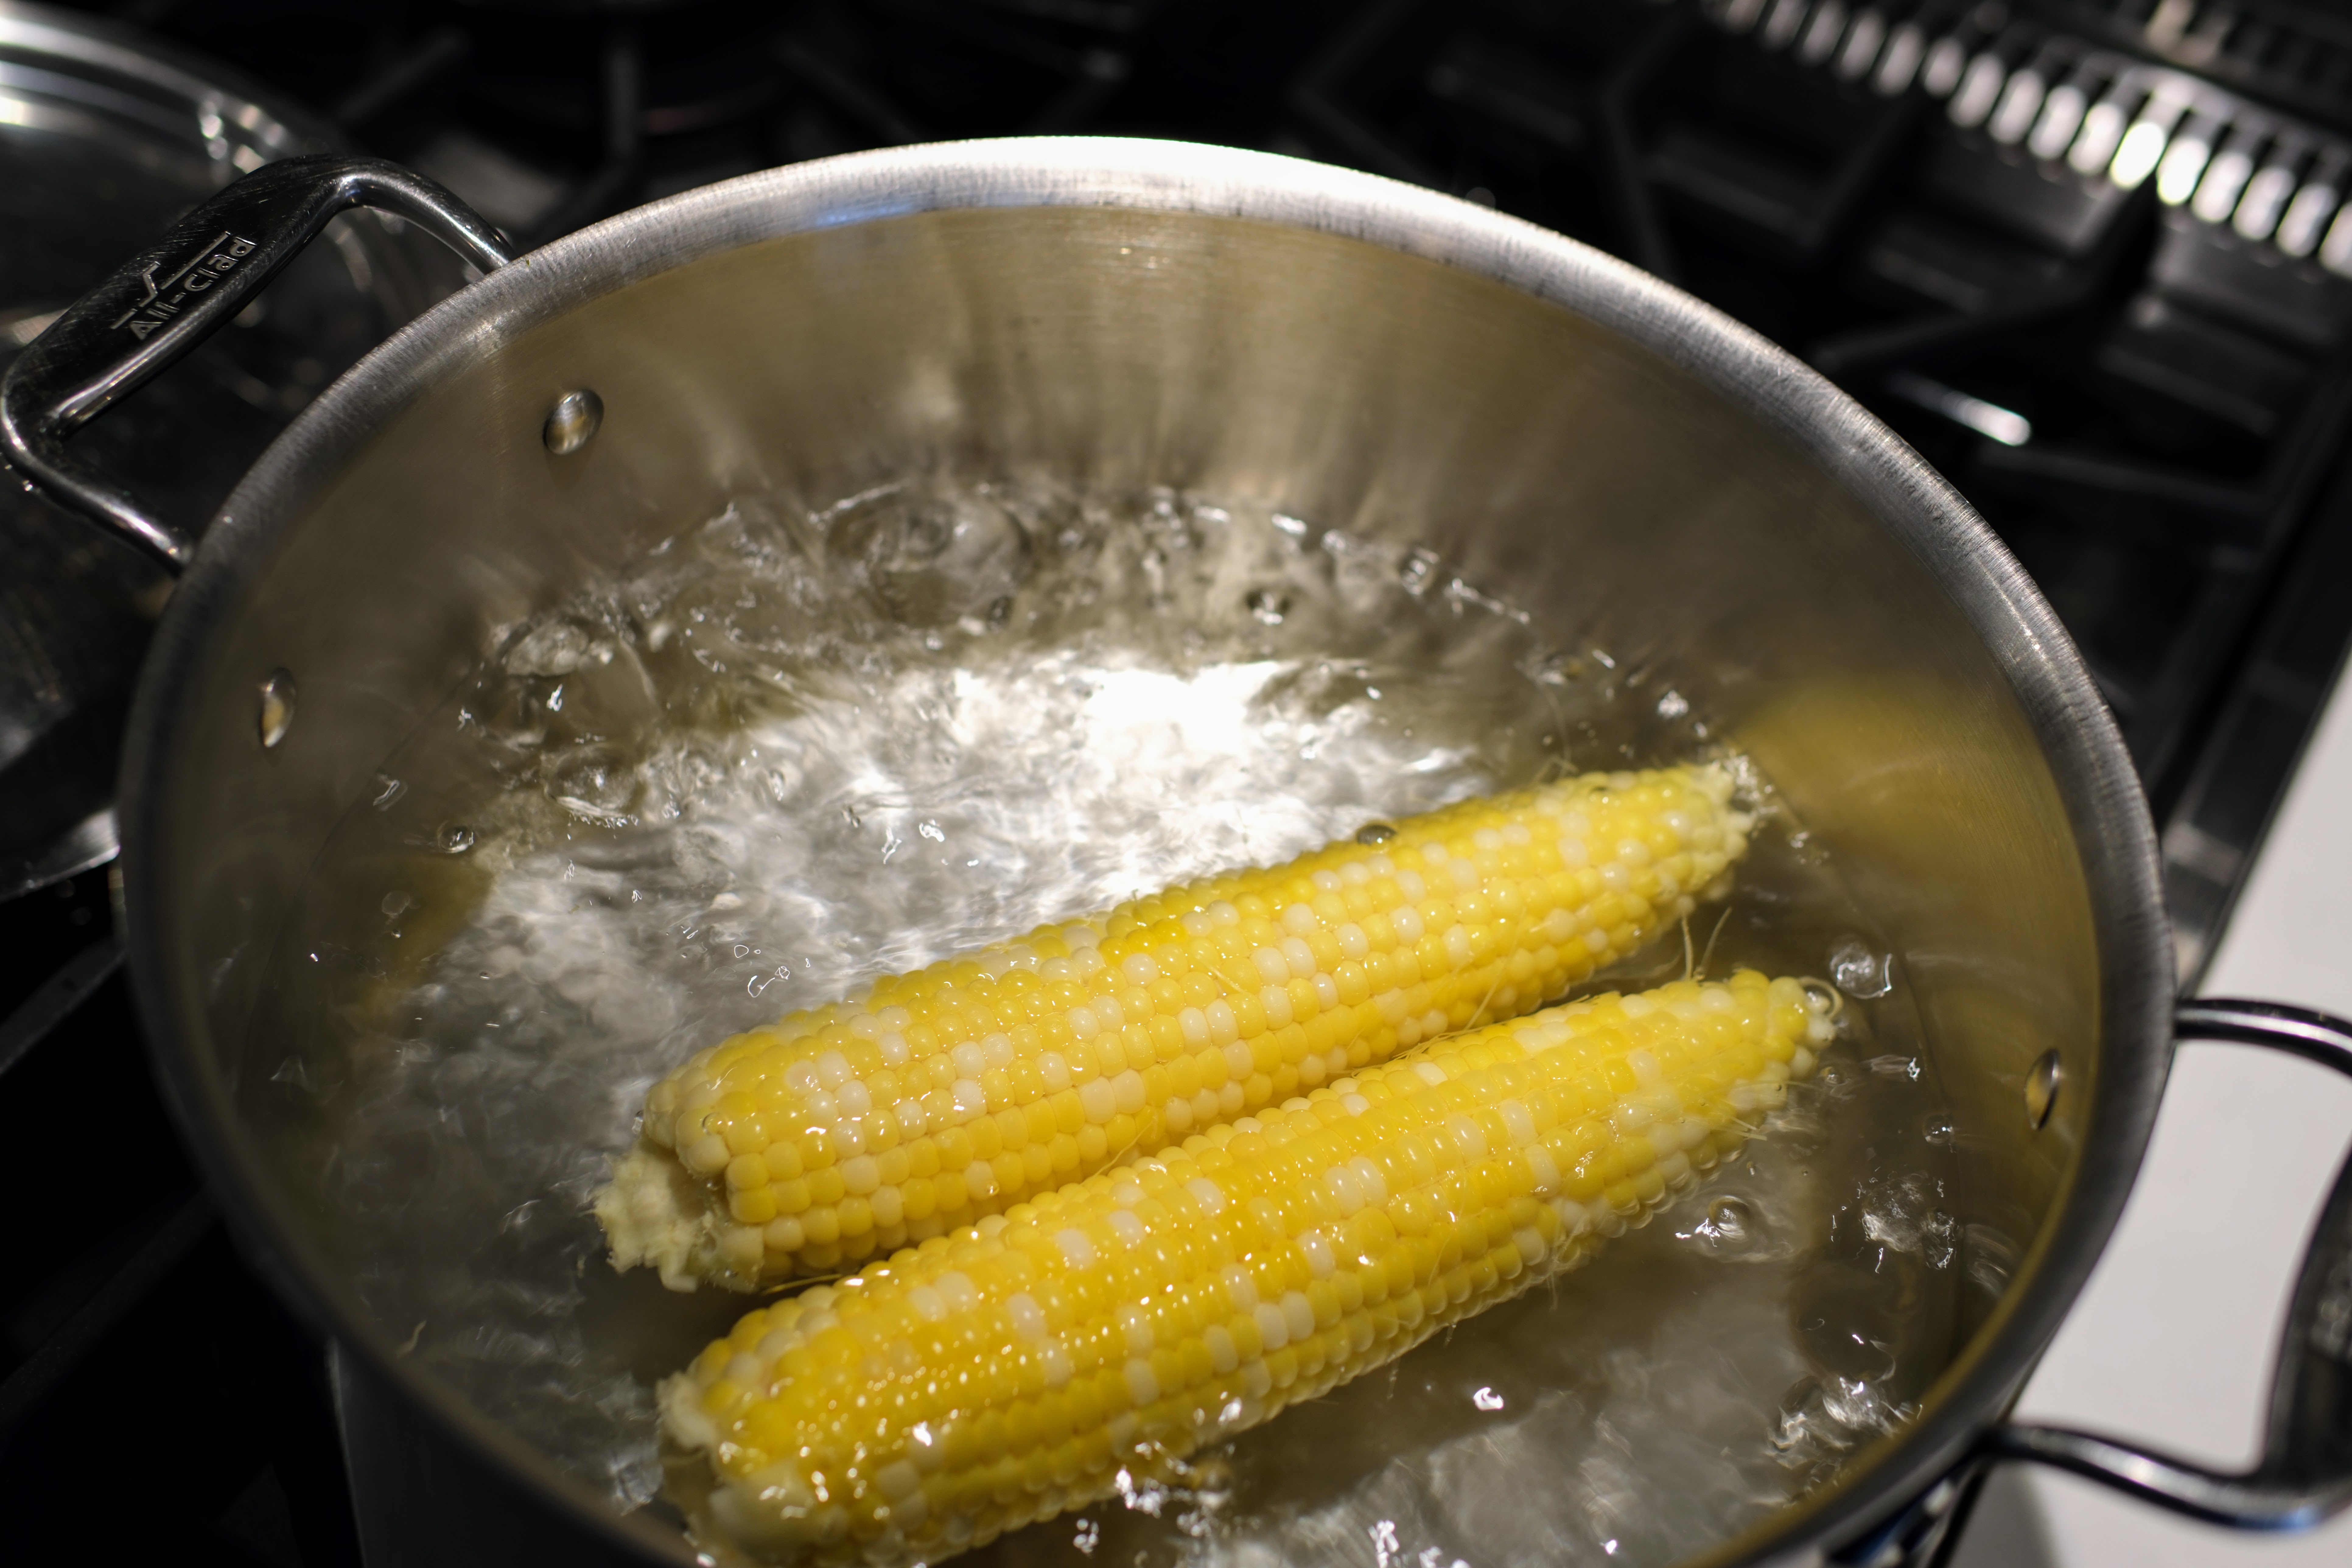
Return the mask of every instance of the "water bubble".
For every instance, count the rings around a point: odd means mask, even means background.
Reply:
[[[1958,1221],[1947,1212],[1938,1209],[1929,1212],[1922,1225],[1922,1257],[1930,1267],[1938,1269],[1948,1268],[1956,1255],[1960,1230]]]
[[[1686,1229],[1674,1232],[1677,1239],[1701,1243],[1708,1251],[1720,1255],[1731,1249],[1745,1249],[1754,1237],[1755,1213],[1748,1202],[1737,1196],[1726,1194],[1714,1197],[1707,1204],[1704,1214]]]
[[[1895,1361],[1889,1346],[1903,1338],[1908,1300],[1913,1292],[1901,1268],[1890,1267],[1876,1274],[1835,1263],[1824,1258],[1808,1265],[1793,1283],[1788,1305],[1802,1352],[1826,1381],[1853,1384],[1887,1378]]]
[[[1474,608],[1526,625],[1532,623],[1530,614],[1505,599],[1485,592],[1466,579],[1457,576],[1448,582],[1445,588],[1445,599],[1457,616],[1468,609]]]
[[[1560,687],[1580,679],[1587,671],[1588,666],[1582,658],[1564,652],[1551,651],[1527,662],[1520,667],[1529,679],[1540,685]]]
[[[1130,1468],[1122,1467],[1114,1478],[1114,1489],[1128,1510],[1158,1518],[1171,1498],[1171,1489],[1158,1479],[1149,1476],[1139,1477]]]
[[[471,826],[460,824],[449,824],[443,826],[436,837],[435,847],[444,853],[453,855],[464,854],[473,848],[477,840],[476,830]]]
[[[826,555],[858,576],[900,626],[944,627],[965,615],[985,615],[998,626],[1011,615],[1013,598],[1034,567],[1028,531],[1015,514],[993,496],[944,488],[893,489],[837,510],[827,517]]]
[[[1355,841],[1361,845],[1375,846],[1391,841],[1398,836],[1397,829],[1387,823],[1376,821],[1365,824],[1356,831]]]
[[[415,900],[412,895],[404,891],[395,889],[385,894],[380,904],[380,909],[385,916],[395,919],[414,907]]]
[[[572,748],[551,759],[544,775],[543,788],[550,798],[574,815],[613,825],[623,821],[640,790],[637,773],[613,747],[593,743]]]
[[[1436,576],[1441,559],[1434,552],[1417,546],[1407,552],[1401,562],[1398,572],[1399,583],[1407,593],[1419,596],[1425,594]]]
[[[1923,1239],[1930,1234],[1932,1211],[1929,1180],[1924,1173],[1916,1171],[1874,1179],[1864,1184],[1860,1194],[1863,1232],[1873,1243],[1896,1252],[1916,1254],[1923,1250]]]
[[[589,663],[608,664],[616,651],[611,643],[599,637],[595,629],[570,618],[554,618],[530,628],[509,649],[504,661],[508,674],[530,677],[559,677],[568,675]]]
[[[1923,1129],[1923,1138],[1931,1145],[1943,1146],[1949,1145],[1954,1141],[1957,1131],[1956,1124],[1949,1116],[1938,1114],[1929,1117]]]
[[[1886,995],[1893,989],[1893,955],[1876,951],[1858,937],[1847,937],[1834,946],[1830,956],[1830,972],[1838,987],[1848,994],[1860,999],[1872,999]]]
[[[1265,588],[1250,590],[1245,599],[1246,607],[1258,621],[1269,626],[1282,624],[1293,603],[1288,595],[1278,590]]]
[[[1472,1402],[1478,1410],[1490,1412],[1503,1410],[1506,1406],[1505,1397],[1491,1387],[1483,1385],[1473,1394]]]
[[[1655,710],[1661,718],[1671,720],[1682,718],[1690,712],[1690,702],[1677,691],[1670,689],[1657,700]]]

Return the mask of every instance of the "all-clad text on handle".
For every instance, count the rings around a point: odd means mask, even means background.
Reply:
[[[138,499],[68,451],[68,437],[182,357],[229,320],[337,215],[355,206],[377,209],[415,222],[487,272],[511,259],[502,236],[436,183],[386,161],[330,154],[290,159],[266,166],[223,189],[65,311],[16,359],[0,388],[0,435],[9,463],[55,501],[124,535],[175,572],[186,566],[194,548],[194,532],[152,513]]]

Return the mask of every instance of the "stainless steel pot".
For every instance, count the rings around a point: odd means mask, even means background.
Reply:
[[[1023,472],[1267,497],[1375,540],[1408,541],[1434,525],[1452,564],[1664,668],[1777,782],[1901,951],[1955,1111],[1970,1214],[2028,1239],[2008,1285],[1904,1431],[1712,1558],[1890,1561],[1937,1535],[1973,1467],[1996,1455],[2052,1461],[2201,1516],[2269,1527],[2308,1521],[2352,1500],[2352,1173],[2338,1179],[2290,1319],[2268,1454],[2251,1476],[2225,1477],[2078,1435],[2001,1426],[2002,1414],[2084,1281],[2134,1179],[2177,1036],[2258,1040],[2352,1071],[2352,1027],[2255,1003],[2176,1006],[2148,813],[2109,717],[2049,606],[1967,505],[1873,417],[1787,354],[1674,289],[1567,239],[1428,192],[1282,158],[1177,144],[1070,139],[957,144],[846,157],[728,182],[617,217],[506,266],[495,237],[436,188],[383,164],[285,163],[233,186],[59,321],[10,372],[0,405],[11,459],[54,493],[187,569],[144,672],[124,781],[124,919],[158,1070],[248,1247],[393,1390],[563,1514],[649,1554],[684,1562],[684,1547],[646,1521],[602,1515],[575,1483],[401,1352],[410,1328],[369,1311],[313,1190],[318,1129],[264,1081],[286,1045],[251,1033],[268,952],[321,845],[385,758],[512,623],[744,492],[835,498],[916,468]],[[362,362],[271,447],[198,549],[72,457],[64,438],[236,309],[333,212],[356,203],[398,211],[495,271]]]

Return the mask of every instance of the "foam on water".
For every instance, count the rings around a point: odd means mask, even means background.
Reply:
[[[1269,510],[1165,494],[1097,498],[1051,487],[891,486],[805,517],[745,503],[664,543],[625,576],[508,633],[469,688],[393,759],[327,850],[278,955],[264,1037],[286,1042],[276,1074],[244,1089],[292,1128],[286,1151],[367,1303],[439,1374],[625,1507],[663,1508],[652,1387],[749,1304],[719,1291],[681,1297],[608,1268],[588,1203],[657,1075],[718,1037],[964,948],[1216,868],[1281,859],[1363,825],[1567,769],[1647,764],[1707,754],[1706,717],[1669,685],[1444,570],[1432,552],[1381,547]],[[1118,1500],[1007,1538],[990,1553],[1234,1563],[1318,1556],[1429,1568],[1528,1558],[1660,1564],[1724,1538],[1823,1479],[1861,1442],[1896,1425],[1951,1352],[1959,1281],[1933,1075],[1895,962],[1819,854],[1768,822],[1727,911],[1620,969],[1624,986],[1741,964],[1833,977],[1849,994],[1841,1043],[1743,1163],[1576,1275],[1169,1473],[1132,1476]]]

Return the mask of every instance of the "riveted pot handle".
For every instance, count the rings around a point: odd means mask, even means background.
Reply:
[[[2278,1359],[2262,1458],[2249,1473],[2221,1474],[2107,1438],[2060,1428],[2011,1425],[1989,1433],[1985,1447],[1990,1455],[2047,1463],[2201,1520],[2249,1529],[2298,1529],[2352,1506],[2352,1161],[2347,1161],[2315,1230],[2291,1303]],[[2176,1013],[2176,1037],[2260,1045],[2289,1052],[2352,1076],[2352,1022],[2310,1010],[2262,1002],[2214,999],[2185,1002]]]
[[[319,154],[267,165],[226,186],[62,313],[15,360],[0,387],[0,436],[10,464],[57,502],[124,536],[175,573],[188,564],[195,543],[190,531],[153,515],[133,496],[67,451],[67,437],[181,358],[227,321],[334,217],[351,207],[368,206],[412,220],[486,271],[505,265],[510,254],[498,232],[440,185],[397,165],[375,159]]]

